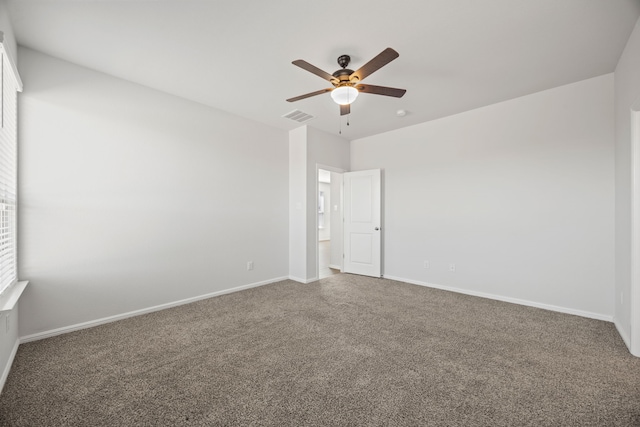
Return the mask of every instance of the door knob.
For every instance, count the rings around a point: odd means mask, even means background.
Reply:
[[[379,231],[379,227],[375,227],[375,231]]]

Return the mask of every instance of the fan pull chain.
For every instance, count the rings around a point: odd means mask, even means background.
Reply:
[[[339,133],[341,136],[342,132],[342,120],[343,120],[342,116],[340,116],[339,129]],[[347,126],[350,126],[350,122],[349,120],[350,114],[347,114],[346,117],[347,122],[346,123]]]

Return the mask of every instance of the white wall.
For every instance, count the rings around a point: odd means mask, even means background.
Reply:
[[[288,172],[287,133],[230,114],[101,74],[27,49],[20,49],[20,69],[25,89],[20,100],[20,240],[19,265],[20,277],[31,282],[22,298],[20,310],[20,332],[23,337],[234,288],[288,276]],[[247,272],[246,261],[253,261],[256,269]]]
[[[631,330],[630,323],[631,247],[631,131],[630,115],[632,107],[640,111],[640,20],[638,20],[615,70],[615,162],[616,176],[615,180],[616,194],[615,200],[616,216],[616,245],[615,249],[616,259],[615,317],[618,329],[628,345]]]
[[[324,211],[323,215],[324,223],[324,227],[318,230],[318,240],[323,241],[330,240],[331,234],[331,227],[332,215],[331,206],[332,202],[331,189],[331,183],[319,182],[318,185],[318,190],[324,192]]]
[[[614,246],[614,153],[613,75],[609,74],[434,121],[354,141],[351,145],[351,170],[382,168],[385,172],[385,276],[430,284],[607,319],[613,316]],[[449,272],[449,262],[456,263],[456,272]],[[425,260],[430,261],[430,269],[422,268]]]

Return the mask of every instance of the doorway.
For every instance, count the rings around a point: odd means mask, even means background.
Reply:
[[[324,166],[317,166],[317,173],[317,228],[317,278],[322,279],[339,273],[343,270],[342,259],[342,229],[342,217],[343,213],[342,204],[342,170]]]

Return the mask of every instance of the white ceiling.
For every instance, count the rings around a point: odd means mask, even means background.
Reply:
[[[438,118],[588,78],[612,72],[640,13],[640,0],[396,0],[392,1],[230,0],[11,0],[7,1],[19,44],[84,66],[286,130],[300,125],[281,116],[297,108],[316,117],[308,125],[335,134],[342,128],[342,136],[350,140]],[[356,69],[389,46],[399,51],[400,57],[365,79],[364,83],[408,89],[403,99],[363,94],[352,104],[349,127],[328,93],[293,103],[284,101],[288,98],[331,86],[326,81],[290,63],[301,58],[330,73],[338,69],[336,58],[343,53],[353,57],[349,68]],[[404,118],[395,115],[399,108],[409,112]]]

